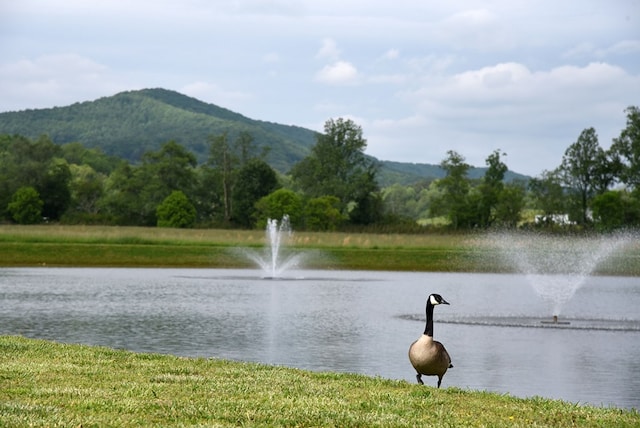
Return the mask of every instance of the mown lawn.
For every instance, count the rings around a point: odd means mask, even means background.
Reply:
[[[432,387],[352,374],[316,373],[296,369],[215,359],[189,358],[152,354],[140,354],[108,348],[66,344],[0,335],[0,426],[128,427],[147,426],[179,427],[190,426],[265,426],[390,427],[403,426],[470,427],[640,427],[640,414],[635,411],[584,406],[540,398],[523,399],[510,396],[451,388],[436,389]]]

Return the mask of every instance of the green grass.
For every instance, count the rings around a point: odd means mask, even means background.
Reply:
[[[352,374],[318,373],[288,368],[215,359],[189,358],[152,354],[140,354],[107,348],[65,344],[0,335],[0,426],[130,427],[141,426],[296,426],[391,427],[395,426],[472,427],[640,427],[640,414],[634,411],[586,406],[539,398],[523,399],[507,395],[450,388],[436,389],[432,387]]]
[[[511,396],[449,388],[439,390],[407,383],[349,374],[319,373],[258,364],[135,353],[107,348],[60,344],[16,337],[0,337],[0,426],[355,426],[513,427],[558,426],[640,426],[640,417],[636,411],[592,407],[539,398],[522,399]],[[254,231],[65,226],[6,226],[0,226],[0,266],[116,266],[241,267],[252,265],[234,249],[264,246],[264,232]],[[321,233],[295,233],[292,244],[296,251],[314,252],[306,267],[324,269],[353,269],[498,272],[510,270],[480,240],[468,235],[420,235]],[[600,272],[640,276],[640,246],[636,245],[627,253]]]
[[[113,266],[243,268],[254,266],[236,248],[260,248],[265,245],[265,231],[251,230],[175,229],[128,227],[80,226],[24,226],[2,225],[0,229],[0,266]],[[404,271],[511,272],[514,267],[505,263],[492,248],[484,243],[478,234],[419,234],[321,233],[295,232],[289,245],[296,251],[314,253],[305,262],[305,267],[312,269],[350,269]],[[640,276],[640,244],[636,244],[630,251],[599,267],[597,274],[626,275]]]
[[[254,266],[236,249],[261,247],[265,245],[265,231],[229,230],[189,230],[131,227],[55,226],[14,226],[6,225],[0,227],[0,266],[161,266],[227,268],[240,268]],[[288,245],[298,251],[314,252],[314,257],[309,257],[306,264],[307,268],[328,269],[428,270],[473,270],[474,266],[464,261],[464,254],[473,250],[466,245],[464,236],[446,235],[353,234],[341,233],[296,233]]]

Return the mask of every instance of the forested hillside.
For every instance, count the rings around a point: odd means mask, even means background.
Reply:
[[[282,125],[250,119],[232,111],[165,89],[146,89],[127,92],[89,102],[77,103],[70,106],[2,113],[0,117],[0,134],[19,134],[33,139],[45,134],[56,144],[79,142],[89,148],[99,148],[107,154],[137,163],[146,151],[159,149],[162,144],[172,140],[179,143],[194,153],[200,162],[208,157],[208,137],[227,133],[231,140],[244,132],[250,135],[258,147],[269,147],[268,161],[276,169],[283,172],[307,155],[311,146],[316,142],[315,132],[299,127]]]
[[[126,92],[88,102],[77,103],[70,106],[0,113],[0,134],[21,135],[31,139],[46,135],[57,145],[78,141],[88,148],[98,148],[108,155],[123,158],[133,163],[139,163],[144,152],[158,150],[164,143],[174,140],[195,154],[198,161],[203,162],[209,155],[210,137],[227,133],[230,140],[234,140],[242,133],[249,135],[258,147],[268,148],[267,162],[280,173],[287,173],[293,165],[308,155],[312,146],[316,143],[316,132],[301,127],[284,125],[251,119],[227,109],[166,89],[146,89]],[[381,168],[377,178],[382,187],[394,184],[405,185],[444,177],[445,171],[437,165],[381,161]],[[504,179],[508,182],[518,179],[527,181],[528,177],[508,171]],[[471,168],[469,172],[470,178],[481,178],[487,168]]]
[[[382,160],[381,165],[379,181],[383,187],[389,186],[394,184],[407,185],[418,183],[422,181],[442,178],[446,176],[447,172],[439,165],[419,163],[406,163]],[[511,171],[506,171],[504,178],[505,183],[510,183],[515,181],[528,182],[531,177]],[[471,179],[481,179],[485,174],[488,168],[486,167],[470,167],[468,171],[468,177]]]

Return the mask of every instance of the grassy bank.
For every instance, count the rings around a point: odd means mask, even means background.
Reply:
[[[0,338],[0,426],[164,426],[316,426],[367,427],[382,426],[485,427],[636,427],[640,425],[640,414],[634,411],[576,405],[564,402],[539,398],[523,399],[503,395],[450,388],[437,389],[430,387],[351,374],[315,373],[294,369],[213,359],[195,359],[149,354],[139,354],[106,348],[63,344],[6,336]]]
[[[16,226],[0,225],[0,266],[111,266],[241,268],[254,266],[237,249],[262,247],[265,242],[264,232],[257,230],[187,230],[131,227],[71,226]],[[295,232],[289,245],[297,251],[313,253],[305,262],[305,267],[317,269],[353,269],[376,270],[482,272],[509,272],[514,268],[505,263],[494,250],[484,243],[481,235],[447,234],[432,234],[426,235],[321,233]],[[615,258],[598,269],[599,274],[640,275],[640,245],[636,244],[624,256]]]

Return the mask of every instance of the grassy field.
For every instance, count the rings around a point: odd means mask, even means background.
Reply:
[[[0,266],[120,266],[233,268],[254,267],[237,249],[262,247],[265,243],[264,231],[255,230],[173,229],[125,227],[79,226],[16,226],[0,225]],[[488,246],[481,234],[425,234],[421,235],[324,233],[295,232],[289,245],[297,251],[310,253],[304,267],[316,269],[348,269],[410,271],[509,272],[514,269],[499,257],[495,249]],[[615,258],[598,269],[598,274],[631,275],[640,276],[640,244],[636,244],[621,257]]]
[[[0,231],[0,266],[159,266],[224,268],[251,267],[254,265],[237,249],[261,247],[265,245],[265,231],[231,230],[195,230],[125,227],[42,226],[1,226]],[[329,233],[295,233],[288,244],[297,251],[313,252],[304,265],[309,268],[331,269],[426,270],[474,270],[474,265],[469,263],[469,249],[462,235],[388,235]]]
[[[584,406],[539,398],[523,399],[486,392],[474,392],[453,388],[436,388],[351,374],[317,373],[288,368],[213,359],[194,359],[152,354],[140,354],[106,348],[53,343],[46,341],[0,336],[0,426],[65,427],[209,426],[216,427],[239,426],[270,426],[385,427],[407,426],[457,427],[640,427],[640,414],[635,411]]]
[[[136,353],[105,348],[63,344],[15,337],[0,337],[0,427],[10,426],[312,426],[369,427],[375,426],[492,427],[633,427],[640,427],[640,415],[635,411],[585,406],[539,398],[522,399],[504,395],[450,388],[441,389],[351,374],[315,373],[287,368],[213,359],[195,359]],[[252,266],[237,249],[262,247],[265,239],[263,231],[209,230],[65,226],[6,226],[0,226],[0,266],[111,266],[232,268]],[[393,235],[326,233],[295,233],[291,245],[297,251],[313,253],[306,264],[308,268],[437,271],[466,271],[501,272],[510,270],[479,235]],[[600,269],[599,273],[640,275],[640,246],[636,243],[625,255]]]

